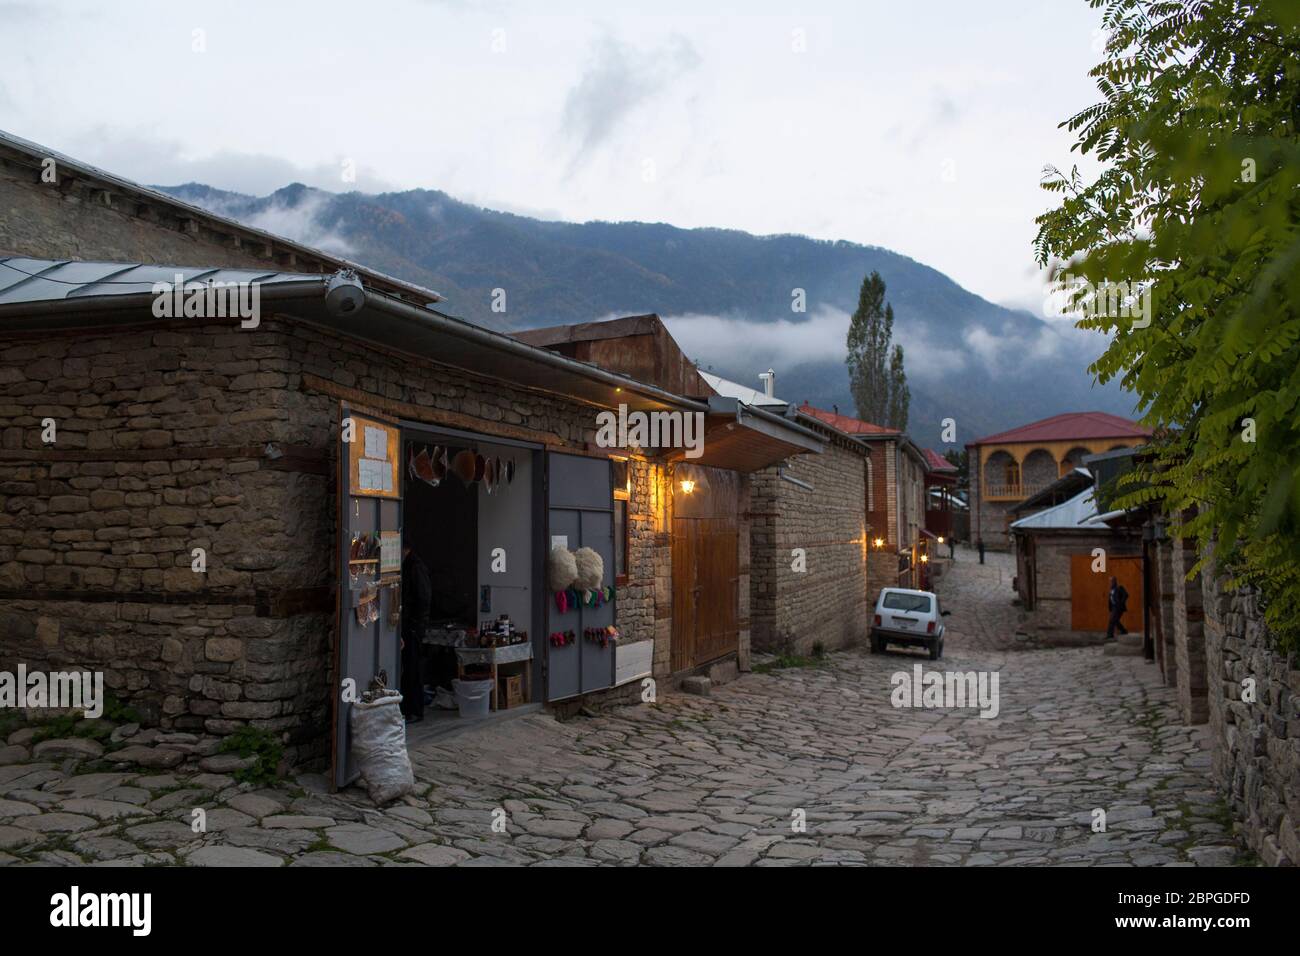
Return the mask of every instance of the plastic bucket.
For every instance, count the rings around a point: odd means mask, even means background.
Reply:
[[[489,715],[490,695],[492,688],[492,680],[463,681],[456,678],[452,683],[461,717],[481,717]]]

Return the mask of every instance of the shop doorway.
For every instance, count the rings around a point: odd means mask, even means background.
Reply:
[[[488,717],[539,707],[544,694],[541,623],[546,620],[539,571],[543,563],[544,516],[543,453],[540,446],[397,421],[340,403],[337,502],[339,606],[334,647],[334,698],[331,747],[334,785],[343,788],[359,776],[351,752],[349,716],[352,703],[378,678],[388,687],[403,688],[405,698],[424,701],[424,720],[409,726],[408,740],[431,736],[435,725],[467,724],[456,701],[457,680],[487,688],[487,695],[467,695],[467,703],[484,704]],[[418,655],[403,660],[404,619],[411,615],[409,588],[403,586],[403,545],[424,568],[429,586]]]
[[[536,517],[536,449],[474,435],[407,426],[403,431],[403,459],[406,463],[403,538],[413,561],[422,562],[432,586],[428,612],[416,614],[414,593],[403,596],[403,615],[426,618],[418,654],[406,657],[402,684],[404,695],[423,694],[422,724],[463,724],[465,716],[493,717],[540,701],[539,589],[535,578],[541,529]],[[430,736],[428,727],[410,726],[410,739]]]

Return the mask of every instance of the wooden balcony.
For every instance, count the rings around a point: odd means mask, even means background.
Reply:
[[[981,488],[981,495],[985,501],[1020,501],[1045,489],[1050,484],[1046,482],[1022,483],[1012,484],[989,484]]]

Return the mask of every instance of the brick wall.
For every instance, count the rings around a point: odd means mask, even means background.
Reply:
[[[1204,630],[1209,689],[1208,719],[1212,743],[1212,770],[1226,794],[1247,842],[1267,865],[1300,865],[1300,671],[1294,659],[1288,660],[1278,652],[1262,617],[1257,593],[1249,589],[1229,592],[1211,563],[1201,577],[1204,587]],[[1242,700],[1246,679],[1254,681],[1254,702]]]
[[[808,654],[815,642],[832,649],[865,637],[868,626],[864,501],[865,483],[863,457],[860,451],[833,442],[820,454],[794,456],[783,465],[788,475],[812,486],[810,490],[779,478],[777,466],[755,473],[752,480],[750,544],[752,579],[750,590],[754,649]],[[794,549],[803,549],[806,571],[794,571]]]

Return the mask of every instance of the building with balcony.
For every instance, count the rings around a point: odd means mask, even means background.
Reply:
[[[976,542],[982,540],[988,549],[1010,548],[1009,528],[1015,506],[1047,488],[1060,478],[1082,465],[1084,456],[1143,444],[1152,437],[1150,430],[1130,420],[1105,412],[1080,412],[1061,414],[980,439],[966,445],[970,455],[970,485],[971,537]]]

